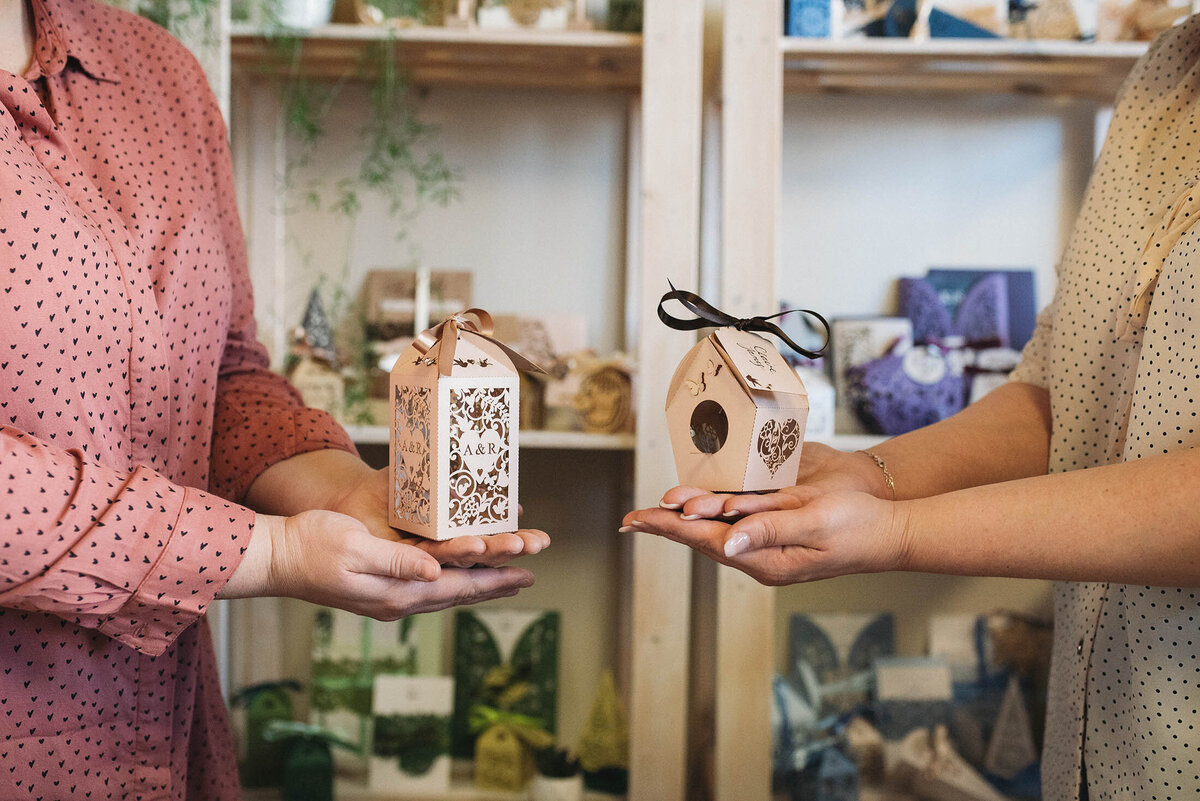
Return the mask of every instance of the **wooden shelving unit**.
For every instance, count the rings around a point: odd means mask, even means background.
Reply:
[[[1067,96],[1111,102],[1134,61],[1146,50],[1145,42],[1091,43],[1063,41],[971,40],[944,39],[919,42],[897,39],[822,40],[792,37],[779,37],[784,92],[925,92],[1004,93]]]
[[[520,433],[520,448],[525,449],[550,450],[582,450],[633,451],[637,437],[633,434],[595,434],[570,431],[523,430]],[[347,426],[346,430],[358,445],[387,445],[389,441],[389,429],[385,426]]]
[[[490,87],[639,91],[642,73],[642,36],[604,31],[555,32],[517,31],[487,31],[433,27],[390,28],[350,24],[331,24],[307,32],[300,38],[299,64],[260,29],[246,25],[234,25],[231,38],[231,58],[235,71],[252,71],[271,76],[286,75],[298,67],[308,79],[336,79],[371,75],[372,49],[391,44],[396,61],[413,85],[448,85]]]
[[[281,354],[292,315],[281,306],[296,267],[287,263],[287,219],[277,201],[276,177],[286,165],[286,144],[275,87],[292,77],[321,81],[370,80],[381,46],[389,49],[410,87],[543,90],[550,110],[569,93],[620,93],[627,110],[626,311],[624,348],[637,353],[640,379],[635,387],[637,412],[647,420],[656,420],[673,366],[691,344],[687,335],[662,327],[652,314],[668,275],[693,283],[698,262],[702,75],[703,3],[698,0],[655,0],[644,9],[645,36],[600,31],[506,32],[417,27],[396,29],[334,24],[303,33],[296,48],[282,47],[261,29],[235,24],[228,39],[233,90],[233,151],[244,156],[240,188],[253,265],[265,279],[261,291],[269,321],[259,332]],[[596,476],[611,463],[619,469],[600,496],[633,494],[636,506],[656,503],[673,465],[665,434],[649,424],[633,435],[598,436],[571,432],[521,432],[521,445],[537,453],[530,461],[528,499],[537,488],[569,498],[575,490],[591,518],[563,528],[562,544],[541,557],[538,591],[570,600],[571,613],[597,621],[586,633],[590,647],[570,646],[579,659],[560,662],[562,674],[585,674],[579,663],[611,658],[626,696],[630,733],[630,801],[683,801],[687,796],[687,712],[691,552],[683,546],[649,537],[618,539],[615,529],[622,510],[603,508],[603,497],[588,506],[593,489],[578,475],[581,462]],[[281,635],[301,614],[274,599],[256,599],[235,612],[235,636],[282,665],[305,657]],[[351,436],[377,455],[388,438],[385,428],[353,428]],[[474,799],[495,797],[455,785],[453,798]],[[234,665],[251,679],[272,665],[243,667],[247,657]]]
[[[989,40],[864,40],[842,41],[791,38],[780,36],[781,2],[735,5],[726,0],[723,27],[721,149],[721,307],[737,314],[777,306],[776,285],[780,260],[782,137],[784,101],[790,93],[858,93],[869,104],[872,95],[1014,95],[1061,98],[1101,107],[1112,102],[1132,65],[1147,47],[1144,43],[1095,44],[1071,42]],[[770,798],[770,685],[777,637],[784,636],[776,617],[799,598],[812,599],[801,584],[783,591],[759,586],[731,568],[717,567],[713,588],[715,613],[711,631],[695,633],[712,641],[712,703],[714,710],[713,799]],[[964,605],[988,604],[1014,589],[1009,580],[934,577],[931,593],[918,597],[907,573],[882,576],[853,576],[829,581],[836,608],[858,610],[868,596],[915,598],[902,612],[953,597]],[[836,436],[826,442],[841,451],[869,447],[884,438]]]
[[[524,449],[632,453],[634,506],[654,505],[673,466],[665,431],[657,426],[666,379],[690,343],[688,335],[666,330],[652,316],[666,278],[698,286],[700,207],[703,3],[692,0],[646,3],[646,36],[600,32],[545,33],[330,25],[306,33],[293,62],[258,29],[234,25],[229,44],[233,73],[246,83],[298,73],[310,79],[337,80],[371,76],[363,69],[379,46],[389,44],[412,85],[620,92],[630,95],[631,158],[639,171],[629,193],[628,327],[636,339],[625,343],[638,362],[637,415],[643,422],[636,435],[599,436],[569,432],[521,432]],[[831,41],[779,37],[779,3],[724,2],[721,162],[722,252],[720,305],[731,312],[752,314],[775,305],[782,107],[786,93],[1005,93],[1110,101],[1144,45],[993,41]],[[713,717],[705,733],[716,738],[710,771],[715,801],[769,798],[769,678],[773,669],[775,593],[728,569],[720,569],[712,590],[715,615],[690,630],[694,596],[690,551],[652,537],[636,537],[622,561],[621,662],[627,670],[632,744],[631,801],[682,801],[687,795],[688,706],[698,706],[696,653],[712,650]],[[272,248],[282,250],[282,222],[263,212],[258,237],[268,264]],[[880,438],[838,436],[824,441],[844,451],[871,446]],[[352,428],[351,435],[361,444],[386,444],[385,428]],[[280,163],[276,144],[264,148],[258,172],[267,177]],[[279,625],[272,609],[266,608],[262,626]]]

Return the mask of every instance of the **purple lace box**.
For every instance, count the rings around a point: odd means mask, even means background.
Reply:
[[[961,410],[966,403],[968,383],[957,355],[937,347],[917,345],[901,353],[894,351],[882,357],[848,369],[847,376],[852,407],[873,434],[898,435],[938,421]]]
[[[943,296],[935,284],[924,278],[900,278],[898,283],[900,313],[912,321],[914,343],[943,342],[960,336],[967,345],[987,344],[1008,347],[1010,336],[1008,280],[1003,272],[985,273],[976,280],[957,298],[950,299]]]

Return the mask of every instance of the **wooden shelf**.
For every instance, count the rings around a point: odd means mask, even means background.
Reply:
[[[834,40],[782,37],[780,43],[783,63],[785,92],[899,92],[1032,94],[1078,97],[1111,102],[1136,59],[1147,50],[1145,42],[1102,43],[964,39],[943,39],[920,42],[898,39]]]
[[[640,35],[602,31],[554,32],[523,31],[488,31],[418,26],[407,28],[332,23],[303,33],[299,65],[307,78],[332,80],[371,76],[372,49],[394,39],[395,57],[413,85],[456,85],[492,87],[638,91],[641,81],[642,40]],[[234,25],[231,37],[231,56],[235,74],[281,77],[292,72],[292,62],[261,29],[242,24]]]
[[[476,788],[469,779],[469,767],[463,768],[456,764],[450,788],[444,793],[418,793],[370,791],[363,783],[347,779],[335,779],[335,797],[341,801],[528,801],[529,791],[509,792]],[[281,792],[275,788],[242,788],[242,801],[281,801]],[[589,791],[584,792],[584,801],[620,801],[624,797]]]
[[[519,434],[520,448],[525,449],[566,450],[633,450],[636,437],[632,434],[593,434],[581,432],[565,431],[523,430]],[[354,443],[361,445],[387,445],[389,441],[389,429],[385,426],[345,426]]]
[[[598,450],[633,451],[635,444],[635,434],[594,434],[570,431],[522,430],[520,434],[520,448],[525,449],[554,450]],[[885,436],[866,434],[837,434],[832,437],[820,437],[812,439],[840,450],[849,451],[872,447],[885,440]],[[345,426],[346,430],[357,445],[387,445],[389,441],[389,429],[385,426]]]

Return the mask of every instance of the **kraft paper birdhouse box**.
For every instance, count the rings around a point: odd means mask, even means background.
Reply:
[[[466,535],[486,535],[517,530],[519,377],[516,369],[539,369],[491,337],[491,317],[485,312],[473,309],[459,314],[426,331],[397,360],[391,372],[389,395],[392,405],[390,441],[391,495],[389,513],[391,526],[438,541]]]
[[[804,385],[771,342],[755,334],[727,326],[714,331],[685,355],[670,384],[666,407],[668,427],[680,483],[712,491],[734,492],[772,490],[795,484],[808,412],[808,398]]]

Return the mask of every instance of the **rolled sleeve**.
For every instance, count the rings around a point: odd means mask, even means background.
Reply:
[[[0,606],[52,614],[86,628],[93,628],[151,656],[160,654],[202,614],[239,564],[253,527],[255,513],[200,490],[179,486],[149,468],[140,467],[127,474],[90,461],[77,451],[56,449],[22,432],[0,429],[0,460],[8,479],[10,527],[0,562]]]
[[[337,449],[357,453],[348,434],[329,414],[303,405],[297,392],[280,376],[262,370],[237,375],[224,379],[215,417],[210,486],[217,495],[234,500],[242,499],[255,479],[270,466],[293,456],[316,450]]]

